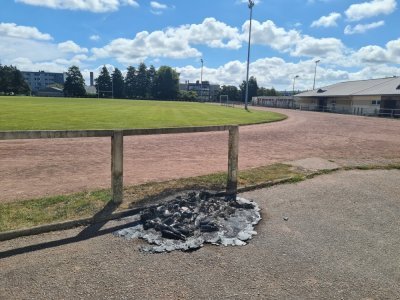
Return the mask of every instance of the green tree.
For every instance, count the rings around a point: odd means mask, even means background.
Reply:
[[[136,98],[136,81],[137,83],[136,76],[136,70],[134,67],[130,66],[129,66],[127,70],[127,74],[125,80],[125,93],[128,98],[132,99]]]
[[[146,97],[149,86],[149,82],[148,71],[146,66],[144,63],[140,63],[137,74],[136,79],[136,94],[139,98],[143,99]]]
[[[231,86],[229,85],[227,86],[223,85],[219,93],[218,98],[219,100],[220,95],[228,95],[229,102],[230,101],[240,101],[240,94],[238,88],[235,86]]]
[[[193,91],[189,91],[181,90],[180,89],[178,97],[180,100],[187,101],[196,101],[197,97],[197,93]]]
[[[267,89],[267,88],[262,87],[258,89],[257,96],[279,96],[279,93],[272,87],[271,89]]]
[[[249,79],[248,101],[250,104],[252,97],[253,97],[257,96],[258,88],[258,86],[257,81],[255,77],[251,76]],[[246,86],[246,81],[242,81],[244,82],[240,85],[241,95],[242,96],[241,98],[243,102],[245,102]]]
[[[156,74],[156,70],[154,66],[152,64],[147,71],[148,84],[147,93],[147,97],[149,98],[153,98],[154,84],[154,79]]]
[[[99,75],[95,80],[95,86],[99,93],[99,97],[111,97],[112,95],[112,84],[111,77],[108,70],[104,65]]]
[[[64,95],[68,97],[82,97],[86,95],[85,84],[85,82],[78,66],[71,66],[68,70],[66,79],[64,85]]]
[[[11,65],[9,66],[4,66],[0,65],[0,93],[9,94],[25,94],[29,93],[30,89],[29,85],[25,81],[21,72],[15,67]]]
[[[154,80],[154,92],[153,96],[158,99],[168,100],[172,100],[177,99],[179,91],[179,74],[174,70],[170,67],[166,66],[161,66],[157,71]]]
[[[113,90],[114,94],[114,98],[116,98],[121,99],[125,97],[124,92],[124,79],[121,71],[117,68],[116,67],[114,71],[112,74]]]

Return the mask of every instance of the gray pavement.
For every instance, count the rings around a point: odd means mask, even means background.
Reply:
[[[100,230],[93,228],[94,236],[82,228],[18,239],[0,243],[0,299],[400,299],[400,170],[376,170],[372,171],[342,171],[320,176],[297,184],[282,185],[246,193],[241,196],[258,202],[262,209],[263,219],[256,229],[259,234],[246,246],[237,248],[208,246],[191,253],[176,252],[168,254],[150,255],[137,250],[142,241],[128,241],[115,237],[109,233],[123,222],[110,222]]]

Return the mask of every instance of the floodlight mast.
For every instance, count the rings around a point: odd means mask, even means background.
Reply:
[[[316,60],[315,63],[315,69],[314,76],[313,91],[315,88],[316,78],[317,66],[320,61],[321,60]]]
[[[248,108],[248,103],[249,85],[249,71],[250,53],[251,36],[252,22],[252,16],[253,8],[255,4],[254,0],[249,0],[248,2],[248,6],[250,10],[250,23],[249,30],[248,47],[247,64],[246,83],[245,105],[245,107],[246,111]]]
[[[203,71],[204,61],[202,57],[201,59],[201,76],[200,85],[201,83],[200,90],[200,101],[203,101]]]

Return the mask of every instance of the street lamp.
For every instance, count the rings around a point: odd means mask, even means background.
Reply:
[[[250,22],[249,31],[248,46],[247,65],[246,84],[245,104],[245,109],[247,110],[248,103],[249,85],[249,70],[250,52],[251,37],[252,19],[252,14],[253,8],[255,4],[254,0],[249,0],[248,2],[248,6],[250,10]]]
[[[299,79],[299,75],[295,75],[297,76],[294,76],[293,81],[293,95],[292,93],[293,97],[295,93],[295,82],[298,77]]]
[[[315,71],[314,76],[313,91],[315,88],[316,76],[317,66],[320,61],[321,60],[316,60],[315,63]]]

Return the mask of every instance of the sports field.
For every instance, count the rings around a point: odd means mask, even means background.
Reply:
[[[254,110],[246,111],[242,108],[234,108],[200,103],[148,101],[137,100],[93,99],[59,98],[25,97],[0,97],[0,130],[54,130],[99,129],[147,128],[218,125],[237,124],[241,125],[277,121],[286,118],[281,114]]]

